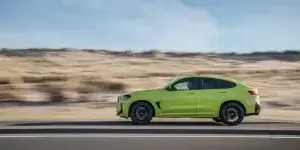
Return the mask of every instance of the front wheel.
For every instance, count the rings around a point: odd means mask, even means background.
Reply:
[[[130,111],[130,116],[133,124],[140,125],[145,125],[150,123],[152,119],[153,115],[153,110],[149,103],[143,102],[138,102],[134,104],[133,105]]]
[[[230,126],[234,126],[238,125],[243,121],[244,117],[244,111],[242,107],[239,104],[235,103],[228,103],[221,108],[220,117],[221,118],[223,123]]]

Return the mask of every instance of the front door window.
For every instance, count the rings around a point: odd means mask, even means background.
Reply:
[[[185,78],[187,79],[183,79],[178,81],[173,85],[173,89],[176,91],[191,90],[195,90],[200,89],[199,83],[200,83],[198,79],[196,78]]]

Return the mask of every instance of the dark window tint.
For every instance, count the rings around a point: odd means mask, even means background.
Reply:
[[[200,86],[199,85],[200,82],[199,81],[197,78],[186,78],[182,79],[176,82],[173,86],[175,90],[194,90],[199,89]]]
[[[222,89],[232,88],[236,86],[236,84],[232,82],[223,80],[219,80],[219,88]]]
[[[211,78],[203,78],[202,81],[202,89],[218,89],[218,80]]]

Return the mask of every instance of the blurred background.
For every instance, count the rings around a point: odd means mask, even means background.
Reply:
[[[6,119],[10,120],[19,119],[48,119],[52,116],[54,119],[65,118],[73,119],[81,116],[82,119],[115,118],[115,104],[119,94],[136,90],[154,88],[163,86],[171,79],[178,76],[191,75],[205,75],[209,74],[230,77],[251,85],[257,87],[261,96],[263,106],[268,113],[268,116],[273,115],[278,117],[288,115],[298,115],[300,108],[300,53],[296,51],[270,52],[257,52],[241,54],[233,53],[214,53],[186,52],[163,52],[159,50],[151,50],[142,52],[120,51],[69,49],[2,49],[0,55],[0,65],[1,69],[0,78],[0,111],[1,119]],[[278,110],[286,111],[284,114]]]

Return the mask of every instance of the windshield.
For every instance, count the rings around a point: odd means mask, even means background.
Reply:
[[[167,79],[166,85],[167,85],[177,79],[178,78],[171,78]]]
[[[177,77],[171,77],[173,78],[168,78],[163,86],[162,85],[163,88],[167,86],[175,80],[179,78]]]

